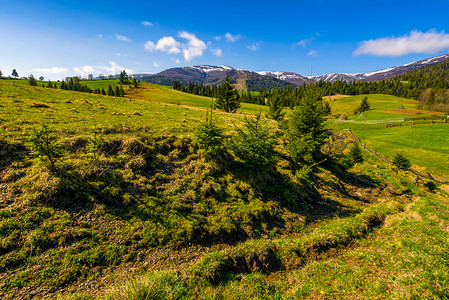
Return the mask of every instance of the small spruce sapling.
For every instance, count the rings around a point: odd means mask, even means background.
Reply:
[[[353,163],[356,163],[363,162],[364,158],[363,160],[362,150],[359,144],[360,143],[354,142],[351,147],[349,153],[348,152],[349,157]]]
[[[97,156],[101,148],[105,145],[105,141],[103,136],[99,134],[97,128],[95,128],[94,131],[94,137],[92,138],[89,137],[88,140],[89,142],[86,148],[87,148],[88,153],[92,155],[94,160],[97,160],[98,156]]]
[[[195,135],[194,142],[198,147],[204,150],[209,157],[213,157],[223,153],[224,143],[223,129],[216,125],[213,119],[213,112],[211,107],[210,112],[210,117],[208,109],[206,113],[206,118],[205,122],[201,122],[195,131]]]
[[[260,169],[272,164],[273,163],[275,154],[274,149],[276,141],[273,134],[269,132],[269,128],[262,122],[261,112],[252,118],[245,117],[244,129],[237,127],[236,128],[237,133],[233,140],[232,147],[236,156],[242,160],[245,165],[253,168]]]
[[[60,147],[57,141],[57,137],[55,136],[53,132],[48,126],[49,125],[44,124],[41,129],[34,129],[28,142],[28,145],[31,151],[31,154],[41,158],[46,158],[49,162],[52,170],[57,170],[55,165],[58,159],[62,156],[62,152]]]
[[[411,163],[410,162],[406,157],[399,153],[397,153],[394,157],[392,162],[395,167],[396,167],[396,173],[397,173],[399,169],[404,170],[406,170],[410,168],[411,167]]]
[[[286,113],[285,111],[284,113],[284,98],[279,93],[275,95],[270,99],[269,108],[269,110],[267,116],[269,118],[279,122],[283,120]]]

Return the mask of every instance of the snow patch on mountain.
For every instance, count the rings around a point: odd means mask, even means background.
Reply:
[[[235,68],[223,65],[216,66],[206,65],[198,65],[200,66],[195,66],[183,67],[186,69],[192,69],[197,70],[204,73],[209,73],[215,71],[221,72],[223,71],[238,70],[240,70]]]

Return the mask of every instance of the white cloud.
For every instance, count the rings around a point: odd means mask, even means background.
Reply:
[[[315,35],[314,35],[309,38],[303,39],[292,45],[292,48],[300,47],[305,48],[307,45],[312,43],[316,38],[320,36],[320,33],[315,33]]]
[[[78,74],[85,76],[89,74],[93,74],[95,70],[96,69],[92,66],[84,65],[85,66],[81,66],[73,68],[74,71]]]
[[[159,68],[159,64],[156,62],[153,63],[154,67]]]
[[[259,48],[260,50],[261,42],[258,42],[247,46],[247,50],[248,48],[250,51],[254,51],[253,52],[258,50]]]
[[[225,38],[228,40],[226,41],[235,42],[241,38],[241,35],[240,34],[234,35],[233,35],[230,33],[226,33],[225,36]]]
[[[143,21],[140,23],[146,27],[152,27],[154,24],[150,22],[146,21]]]
[[[312,50],[308,52],[307,55],[308,56],[318,56],[318,52],[314,50]]]
[[[116,35],[116,39],[120,41],[124,41],[131,42],[131,40],[127,37],[123,35]]]
[[[301,47],[305,48],[306,45],[311,43],[315,38],[316,37],[310,37],[312,38],[308,38],[298,41],[297,43],[293,44],[293,48],[297,47]]]
[[[68,72],[70,70],[67,68],[57,67],[54,67],[50,68],[39,68],[33,69],[34,71],[46,74],[63,74]]]
[[[218,48],[216,49],[210,49],[210,51],[211,51],[213,55],[221,57],[222,55],[222,50]]]
[[[162,38],[155,44],[149,40],[144,47],[146,51],[150,52],[156,50],[170,54],[177,54],[182,52],[185,61],[189,62],[194,58],[198,56],[202,56],[204,51],[207,47],[205,43],[201,40],[197,38],[194,34],[184,31],[179,33],[179,37],[187,40],[187,43],[181,43],[176,40],[171,36],[166,36]]]
[[[169,54],[176,54],[181,52],[181,44],[177,41],[171,36],[166,36],[159,40],[156,45],[154,49],[158,50],[162,52],[166,52]]]
[[[101,34],[97,34],[96,37],[98,39],[102,39],[103,37],[103,35]]]
[[[119,65],[116,62],[110,61],[109,66],[105,65],[101,66],[92,66],[86,65],[73,68],[73,71],[77,74],[83,76],[81,77],[86,77],[87,75],[92,74],[97,75],[101,73],[104,74],[117,74],[121,72],[123,70],[125,70],[128,74],[133,73],[133,70]]]
[[[185,61],[190,62],[194,57],[201,56],[203,55],[203,51],[207,48],[206,44],[201,40],[196,37],[195,35],[184,31],[179,34],[179,37],[188,40],[188,44],[182,50]]]
[[[116,53],[117,56],[121,56],[128,57],[128,54],[126,53]]]
[[[355,55],[360,55],[365,54],[379,56],[388,56],[395,57],[413,53],[418,53],[433,54],[443,50],[449,49],[449,35],[444,32],[436,32],[434,29],[427,32],[422,32],[414,30],[409,33],[411,34],[400,37],[388,37],[365,41],[361,42],[357,49],[352,53]]]
[[[147,42],[144,46],[145,51],[151,52],[152,51],[155,49],[155,44],[151,41],[147,41]]]

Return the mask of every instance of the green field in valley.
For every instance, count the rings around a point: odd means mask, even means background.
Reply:
[[[322,97],[331,104],[332,114],[335,118],[329,120],[337,126],[347,126],[382,123],[387,122],[400,122],[407,118],[440,117],[445,115],[441,113],[417,109],[418,102],[413,100],[398,97],[389,95],[377,94],[371,94],[367,95],[345,96],[336,99],[326,100],[326,97]],[[363,115],[357,114],[354,115],[354,111],[361,102],[363,97],[367,97],[371,106],[371,110],[363,113]],[[348,121],[339,121],[340,114],[344,114],[348,117]],[[402,105],[405,109],[398,109]]]
[[[422,125],[415,125],[381,129],[371,130],[355,130],[354,133],[370,148],[391,158],[397,153],[401,153],[411,160],[414,169],[423,172],[427,172],[449,178],[449,166],[448,162],[449,144],[449,124],[424,124]]]

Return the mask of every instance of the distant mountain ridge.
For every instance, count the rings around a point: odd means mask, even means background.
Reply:
[[[209,65],[188,66],[168,69],[156,74],[138,74],[135,78],[145,81],[165,85],[172,85],[175,80],[185,85],[189,82],[195,82],[210,85],[220,84],[228,75],[232,81],[239,89],[255,91],[262,88],[269,89],[277,87],[294,86],[312,82],[318,82],[322,80],[328,82],[334,82],[338,80],[347,81],[361,81],[366,82],[383,80],[418,69],[425,66],[436,63],[441,63],[449,60],[449,53],[422,60],[388,68],[379,71],[360,73],[337,73],[314,76],[304,76],[293,72],[273,71],[268,71],[256,72],[238,69],[233,67],[222,65],[217,66]]]

